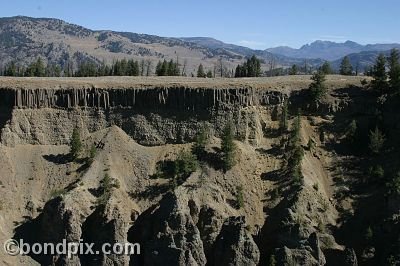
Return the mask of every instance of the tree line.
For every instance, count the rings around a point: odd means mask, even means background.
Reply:
[[[238,65],[236,68],[235,73],[235,78],[242,77],[259,77],[261,74],[261,61],[253,55],[253,56],[244,63],[242,65]]]
[[[6,65],[0,75],[8,76],[31,77],[58,77],[62,76],[69,77],[116,76],[149,76],[153,74],[160,76],[175,76],[186,75],[186,60],[182,66],[178,60],[168,60],[159,61],[155,67],[155,73],[151,72],[153,68],[151,60],[144,60],[138,61],[131,59],[116,60],[111,64],[100,63],[92,60],[87,60],[79,63],[77,69],[73,68],[72,63],[68,62],[65,64],[45,64],[42,58],[38,57],[35,61],[26,66],[22,66],[14,61],[12,61]],[[277,76],[286,75],[311,74],[321,71],[326,75],[337,73],[333,69],[330,63],[326,61],[317,69],[308,64],[306,59],[303,66],[295,64],[288,68],[280,67],[276,67],[276,62],[270,63],[270,69],[263,72],[261,68],[262,61],[254,55],[242,64],[237,65],[236,69],[229,70],[223,62],[221,57],[215,65],[213,70],[205,70],[203,64],[199,64],[196,75],[198,77],[244,77]],[[344,75],[359,75],[358,65],[354,68],[350,61],[349,57],[345,56],[341,62],[338,73]],[[364,75],[373,76],[376,71],[372,65],[364,71]],[[379,57],[385,57],[383,64],[391,64],[393,55],[395,48],[387,59],[382,53]],[[196,76],[191,72],[192,77]]]
[[[108,76],[151,76],[151,69],[152,65],[150,60],[144,60],[138,61],[131,59],[116,60],[112,64],[108,65],[104,63],[98,63],[88,60],[79,64],[77,70],[74,71],[71,63],[63,65],[49,64],[45,65],[42,59],[40,57],[26,67],[18,65],[15,61],[13,61],[6,65],[4,70],[1,74],[5,76],[24,77],[59,77],[63,76],[68,77],[85,77]]]

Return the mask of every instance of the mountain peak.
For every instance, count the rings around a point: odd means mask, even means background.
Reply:
[[[346,55],[354,53],[359,53],[365,51],[383,51],[392,49],[399,46],[399,44],[386,44],[366,45],[362,45],[356,42],[349,40],[342,43],[324,40],[316,40],[311,43],[303,45],[300,49],[296,49],[284,47],[279,47],[267,49],[269,52],[295,58],[306,58],[310,59],[315,58],[319,58],[325,60],[336,60],[341,58]]]

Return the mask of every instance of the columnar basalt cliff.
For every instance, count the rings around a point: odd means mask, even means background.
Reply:
[[[257,114],[257,108],[274,108],[282,104],[287,95],[274,90],[246,88],[217,89],[211,88],[189,88],[179,87],[121,88],[83,88],[49,89],[45,88],[33,89],[0,89],[0,98],[6,103],[4,108],[14,109],[12,114],[2,133],[2,142],[7,145],[22,143],[41,144],[61,144],[66,143],[73,127],[82,127],[82,132],[91,132],[114,124],[119,126],[132,136],[140,143],[148,145],[182,142],[193,138],[196,130],[205,122],[209,123],[218,135],[225,123],[230,120],[236,125],[237,134],[254,143],[258,142],[262,122]],[[51,132],[56,132],[58,136],[53,136]],[[8,119],[3,117],[3,121]]]
[[[282,94],[276,91],[246,88],[219,89],[175,87],[170,88],[166,87],[162,88],[155,87],[151,88],[131,88],[114,88],[110,89],[92,88],[48,89],[2,89],[1,95],[7,103],[13,103],[16,108],[61,108],[90,107],[107,109],[120,108],[149,109],[169,109],[179,111],[197,111],[205,109],[209,109],[218,108],[220,104],[236,105],[242,107],[251,106],[261,104],[279,104],[282,100]]]

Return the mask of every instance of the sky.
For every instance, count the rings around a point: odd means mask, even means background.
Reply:
[[[351,40],[362,44],[400,42],[400,21],[399,16],[400,0],[381,0],[377,1],[361,0],[282,0],[278,1],[260,0],[249,0],[245,1],[231,0],[204,0],[200,1],[184,0],[143,0],[139,1],[131,0],[96,0],[57,0],[32,0],[28,1],[18,0],[1,2],[0,9],[0,17],[7,17],[19,15],[38,17],[46,17],[57,18],[95,30],[105,29],[110,30],[152,34],[167,37],[212,37],[226,42],[249,47],[255,49],[264,49],[277,46],[289,46],[297,49],[304,44],[319,40],[326,40],[340,42]]]

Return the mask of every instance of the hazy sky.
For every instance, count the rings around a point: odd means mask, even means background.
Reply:
[[[0,16],[5,17],[19,15],[38,17],[51,17],[61,19],[93,29],[105,29],[143,33],[174,37],[203,36],[213,37],[223,41],[259,49],[283,45],[297,47],[318,39],[340,42],[351,40],[361,43],[377,43],[400,42],[400,20],[399,16],[400,0],[286,0],[274,1],[262,0],[232,1],[222,0],[218,1],[200,0],[196,1],[188,0],[143,0],[139,1],[127,0],[67,0],[32,0],[28,1],[18,0],[2,1],[0,8]]]

